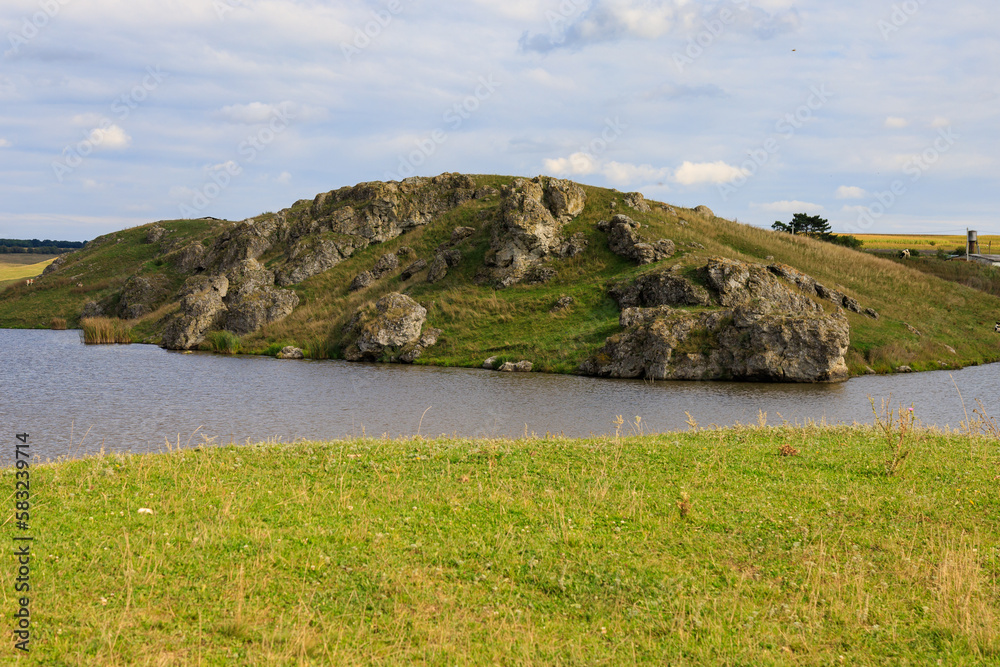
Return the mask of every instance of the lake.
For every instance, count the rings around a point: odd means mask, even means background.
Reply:
[[[978,398],[991,414],[1000,414],[1000,364],[961,370],[856,378],[837,386],[714,382],[649,382],[540,374],[511,374],[472,369],[350,363],[342,361],[283,361],[268,357],[229,357],[206,353],[182,354],[147,345],[84,346],[78,331],[0,330],[0,445],[0,460],[9,462],[16,431],[30,433],[33,453],[44,458],[88,455],[102,450],[145,452],[212,442],[216,444],[371,436],[440,435],[487,437],[557,434],[580,436],[613,433],[616,414],[631,423],[639,415],[644,432],[685,430],[689,413],[700,426],[756,423],[760,412],[767,412],[767,423],[872,423],[868,396],[913,406],[922,423],[956,427],[965,419],[959,389],[971,414]]]

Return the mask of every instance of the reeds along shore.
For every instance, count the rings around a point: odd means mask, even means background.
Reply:
[[[131,327],[127,321],[116,318],[97,317],[95,318],[85,318],[81,320],[81,328],[83,332],[84,342],[88,344],[129,344],[133,342],[133,335]]]

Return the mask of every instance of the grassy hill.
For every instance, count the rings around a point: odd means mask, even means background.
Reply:
[[[648,213],[626,206],[623,192],[586,186],[586,209],[563,228],[566,236],[580,232],[590,241],[585,253],[550,264],[557,274],[545,284],[518,284],[498,290],[474,281],[490,245],[489,223],[497,216],[500,199],[495,195],[468,201],[391,240],[364,248],[339,264],[292,287],[300,301],[290,316],[242,338],[238,347],[244,352],[273,354],[287,343],[301,347],[314,359],[341,355],[340,330],[356,308],[394,290],[405,293],[428,308],[427,325],[444,330],[438,344],[428,349],[416,363],[479,366],[486,357],[533,360],[537,371],[571,372],[619,329],[617,304],[607,296],[607,284],[650,271],[610,252],[605,234],[595,229],[598,221],[623,212],[642,224],[645,238],[674,240],[679,252],[654,267],[679,265],[689,275],[709,257],[725,257],[752,262],[788,264],[882,314],[878,321],[848,311],[852,343],[846,360],[852,373],[863,373],[867,367],[886,373],[904,363],[917,370],[957,367],[1000,360],[1000,338],[993,331],[1000,299],[881,258],[812,239],[765,230],[696,211],[652,202]],[[110,234],[67,256],[60,268],[31,288],[21,285],[10,286],[0,297],[0,327],[46,327],[54,316],[64,318],[75,327],[85,302],[112,299],[131,275],[153,276],[173,294],[185,279],[164,256],[162,244],[146,242],[151,224]],[[440,282],[429,284],[419,275],[404,283],[397,274],[359,292],[348,292],[349,282],[384,254],[407,245],[428,261],[458,226],[473,226],[477,232],[465,243],[462,261]],[[211,220],[158,222],[167,231],[174,247],[194,240],[209,246],[234,223]],[[137,340],[157,342],[165,324],[179,308],[176,302],[169,301],[132,324]],[[278,244],[260,258],[270,269],[279,265],[288,249]],[[474,176],[477,187],[500,187],[514,177]],[[550,313],[553,304],[564,294],[575,299],[570,309]],[[293,217],[314,204],[305,199],[284,212]]]

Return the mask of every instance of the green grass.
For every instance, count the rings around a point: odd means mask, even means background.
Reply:
[[[84,318],[80,322],[85,344],[128,344],[133,342],[134,335],[129,322],[116,318],[95,317],[97,318]],[[64,321],[61,328],[65,328]]]
[[[769,665],[996,664],[1000,659],[1000,500],[996,492],[1000,455],[996,440],[927,431],[908,434],[913,451],[899,475],[886,475],[887,442],[875,428],[745,427],[727,430],[580,440],[367,440],[205,447],[155,455],[113,455],[33,466],[32,652],[18,663],[46,665],[273,664],[574,664]],[[0,567],[0,587],[13,590],[13,565]],[[2,472],[12,490],[14,470]]]
[[[31,254],[0,254],[0,288],[20,282],[28,278],[34,278],[40,275],[48,265],[56,258]]]

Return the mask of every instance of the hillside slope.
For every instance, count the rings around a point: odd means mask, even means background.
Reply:
[[[402,183],[365,183],[299,201],[289,208],[241,222],[206,220],[163,221],[106,235],[56,262],[34,286],[16,285],[4,291],[0,300],[0,327],[46,327],[54,316],[78,325],[83,315],[129,318],[139,340],[179,348],[239,347],[243,352],[276,354],[285,345],[297,345],[311,358],[343,357],[411,360],[413,345],[384,344],[382,355],[361,352],[358,341],[380,314],[373,307],[383,296],[399,292],[420,304],[423,332],[434,331],[415,363],[478,366],[489,356],[502,361],[531,360],[535,370],[576,373],[585,362],[598,363],[616,335],[619,348],[639,336],[653,335],[639,320],[620,320],[623,307],[655,305],[634,294],[643,280],[672,281],[685,289],[689,300],[658,307],[691,323],[712,320],[716,326],[673,343],[666,356],[706,359],[727,340],[744,340],[756,334],[737,326],[746,308],[767,323],[773,315],[760,311],[761,293],[783,301],[785,309],[806,306],[817,323],[849,324],[850,345],[841,357],[850,373],[890,372],[905,364],[918,371],[1000,360],[1000,338],[993,330],[1000,300],[867,254],[802,237],[778,233],[715,217],[704,207],[691,210],[643,200],[642,196],[555,180],[446,174],[432,179],[408,179]],[[735,266],[742,276],[740,304],[729,303],[710,267]],[[804,327],[786,312],[785,338]],[[717,377],[757,377],[728,370]],[[676,378],[644,369],[638,376]]]

